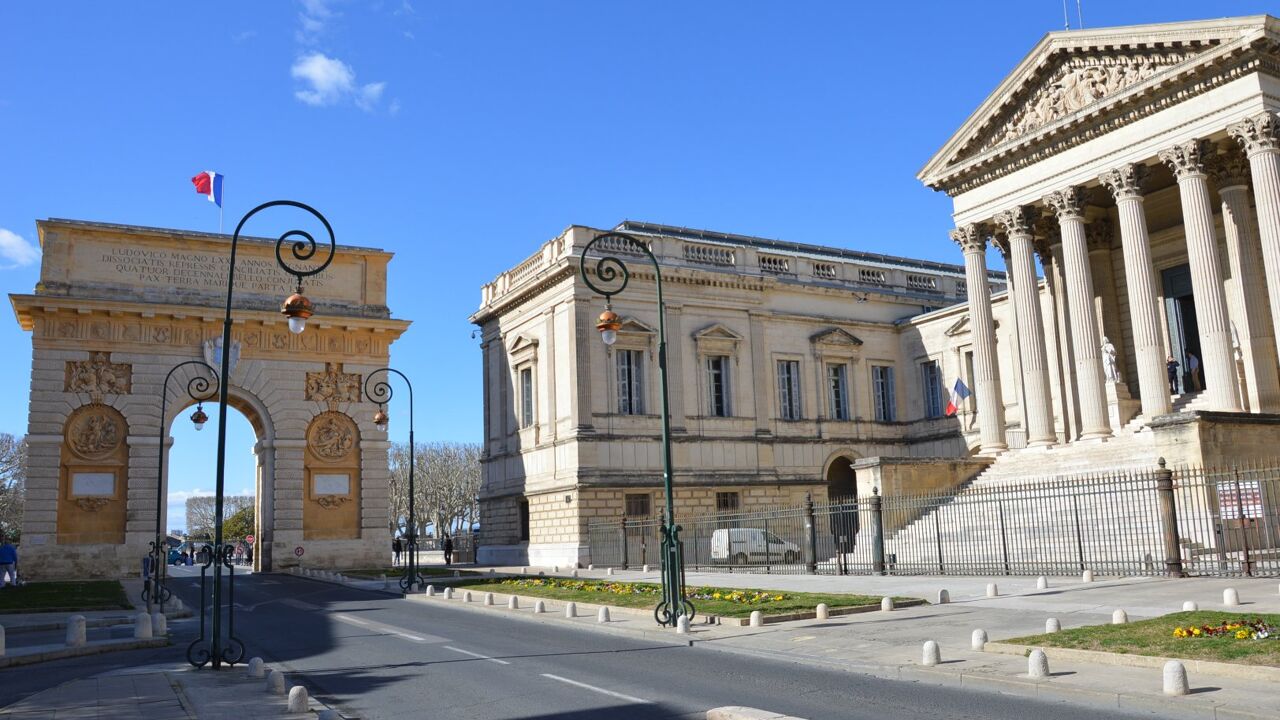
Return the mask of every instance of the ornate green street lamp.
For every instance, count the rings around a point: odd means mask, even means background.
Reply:
[[[658,306],[658,361],[662,412],[661,417],[665,512],[661,528],[661,551],[663,599],[655,609],[655,620],[662,626],[675,625],[681,616],[693,619],[696,610],[684,593],[683,547],[679,535],[682,528],[675,522],[672,485],[672,459],[665,323],[665,307],[661,274],[659,264],[647,245],[631,235],[618,232],[609,232],[597,236],[586,245],[580,257],[580,270],[586,286],[605,297],[606,309],[600,316],[596,327],[606,345],[611,346],[616,342],[622,319],[612,310],[611,299],[625,289],[630,279],[630,274],[624,262],[617,257],[606,255],[595,262],[593,275],[606,287],[597,286],[587,268],[588,254],[597,243],[632,248],[636,253],[645,255],[653,266]]]
[[[424,582],[418,568],[417,555],[417,531],[416,524],[414,475],[416,450],[414,438],[414,405],[412,384],[402,372],[389,367],[383,367],[368,374],[364,386],[364,391],[366,398],[379,404],[379,409],[375,414],[373,420],[379,431],[385,432],[389,425],[389,417],[385,408],[393,396],[393,390],[387,380],[383,379],[373,384],[374,376],[383,373],[399,375],[405,383],[409,393],[409,477],[408,532],[406,538],[408,545],[408,561],[404,574],[398,583],[404,592],[412,590],[415,584]]]
[[[292,267],[284,258],[284,248],[287,242],[293,262],[304,263],[314,259],[319,245],[311,233],[296,229],[285,232],[276,240],[275,253],[277,264],[297,280],[297,290],[283,302],[280,311],[287,319],[290,333],[301,334],[314,311],[313,303],[302,294],[304,278],[318,274],[328,267],[336,255],[336,240],[331,226],[324,216],[308,205],[290,200],[278,200],[262,204],[249,211],[238,223],[232,237],[227,283],[227,292],[222,339],[219,378],[219,416],[215,489],[214,544],[206,547],[204,569],[213,564],[213,584],[211,602],[211,638],[204,637],[205,593],[201,592],[201,634],[187,649],[187,660],[198,668],[210,662],[216,670],[224,663],[233,664],[243,659],[245,647],[234,635],[234,600],[226,602],[228,624],[227,641],[224,646],[222,631],[223,599],[222,586],[222,567],[232,576],[232,548],[223,545],[223,518],[225,481],[226,434],[231,348],[232,311],[236,257],[241,231],[249,219],[265,209],[281,206],[297,208],[309,213],[320,221],[328,235],[329,252],[323,261],[313,267]]]

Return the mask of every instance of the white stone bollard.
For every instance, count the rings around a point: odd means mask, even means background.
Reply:
[[[599,608],[597,615],[597,623],[606,623],[610,622],[610,616],[608,606]]]
[[[564,610],[564,616],[568,619],[572,619],[576,617],[577,611],[575,602],[570,601],[566,603]]]
[[[483,604],[486,606],[494,606],[494,597],[493,593],[486,593],[484,597]]]
[[[278,695],[284,695],[286,692],[286,687],[284,675],[278,670],[272,669],[267,676],[266,687],[267,692]]]
[[[427,597],[434,597],[436,595],[434,585],[429,585],[425,586],[427,587],[425,593]]]
[[[988,638],[987,633],[981,629],[976,629],[972,631],[971,638],[971,650],[979,652],[984,651]]]
[[[559,571],[559,566],[557,565],[553,565],[552,569],[553,573],[558,573]]]
[[[303,713],[308,711],[309,707],[309,701],[307,689],[303,686],[300,685],[291,687],[288,694],[288,698],[287,713]]]
[[[650,571],[650,567],[647,563],[642,566],[642,572],[645,573],[649,573]]]
[[[1236,606],[1240,605],[1239,595],[1236,589],[1232,588],[1228,588],[1223,591],[1223,605],[1228,606]]]
[[[1180,661],[1170,660],[1163,666],[1163,694],[1173,696],[1180,696],[1189,694],[1189,685],[1185,666]]]
[[[676,630],[677,634],[688,634],[690,630],[689,620],[688,616],[682,615],[677,619]]]
[[[945,589],[940,589],[937,594],[937,600],[936,604],[947,604],[950,602],[950,598],[949,591]]]
[[[1092,569],[1088,569],[1083,571],[1082,576],[1082,582],[1086,583],[1090,583],[1094,581],[1094,573]]]
[[[461,578],[461,574],[460,571],[455,570],[453,576],[455,578]]]
[[[261,657],[254,657],[249,660],[247,667],[247,677],[252,678],[263,678],[265,675],[265,669],[264,662]]]
[[[589,571],[593,571],[594,569],[594,565],[592,564],[588,564],[587,569]]]
[[[986,598],[994,598],[998,596],[998,587],[996,583],[988,583],[986,587]]]
[[[1125,624],[1128,622],[1128,617],[1126,611],[1122,609],[1117,609],[1113,611],[1112,620],[1112,625]]]
[[[571,571],[571,577],[574,578],[578,578],[579,576],[579,572],[576,568]]]
[[[508,609],[519,609],[519,601],[518,596],[510,596],[507,605]]]
[[[614,575],[614,567],[610,567],[606,569],[606,573],[609,577],[610,576]]]
[[[1151,553],[1146,553],[1144,557],[1144,567],[1147,572],[1154,572],[1154,563],[1153,558]]]
[[[140,612],[135,617],[135,625],[133,635],[135,639],[152,639],[151,617],[145,612]]]
[[[534,614],[542,614],[546,612],[545,601],[539,600],[535,602],[533,610]]]
[[[763,615],[761,611],[756,610],[751,612],[749,620],[750,627],[763,627]]]
[[[409,587],[409,593],[418,593],[421,589],[420,584],[416,582],[412,582]]]
[[[381,574],[380,578],[382,585],[382,589],[387,590],[389,587],[389,581],[386,574]]]
[[[1037,579],[1037,586],[1036,586],[1038,590],[1044,590],[1048,588],[1048,582],[1046,576],[1039,576]]]
[[[883,597],[881,601],[881,611],[890,611],[894,610],[894,601],[892,597]]]
[[[821,603],[816,606],[816,619],[823,620],[829,619],[829,609],[828,605],[824,603]]]
[[[1049,668],[1047,656],[1043,650],[1039,649],[1034,649],[1028,657],[1028,676],[1032,678],[1045,678],[1049,677]]]
[[[68,618],[65,641],[66,646],[71,647],[80,647],[86,645],[86,624],[85,617],[81,615],[75,615]]]
[[[443,596],[445,600],[453,599],[453,587],[445,587],[443,592]]]
[[[526,567],[522,567],[520,573],[520,574],[525,575],[529,574],[528,573],[528,568]]]
[[[173,612],[182,612],[185,607],[182,600],[175,596],[172,600],[172,608],[171,608]]]
[[[1048,634],[1056,633],[1061,631],[1061,626],[1060,621],[1056,618],[1048,618],[1045,623],[1045,633]]]
[[[931,640],[925,642],[922,649],[922,665],[927,666],[935,666],[941,663],[940,649],[936,641]]]
[[[167,616],[159,611],[151,613],[152,637],[162,637],[167,635]]]
[[[473,601],[472,593],[469,591],[464,591],[462,598],[463,602],[468,603]]]
[[[1186,601],[1183,603],[1182,610],[1185,612],[1191,612],[1198,611],[1198,604],[1193,601]]]

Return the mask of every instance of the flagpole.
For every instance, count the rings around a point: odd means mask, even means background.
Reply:
[[[223,234],[223,210],[225,203],[225,180],[224,178],[223,187],[222,200],[219,204],[219,234]]]

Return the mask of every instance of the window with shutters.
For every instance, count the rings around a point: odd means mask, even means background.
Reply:
[[[848,376],[847,365],[843,363],[827,364],[828,403],[831,420],[844,421],[850,420],[849,401]]]
[[[945,409],[941,372],[938,361],[925,361],[920,364],[925,417],[930,418],[942,417]]]
[[[894,366],[882,365],[872,365],[873,398],[876,421],[885,422],[891,422],[896,420],[896,399],[894,381]]]
[[[800,373],[799,362],[795,360],[778,360],[777,365],[777,373],[779,412],[781,419],[793,421],[801,419],[800,381]]]
[[[638,415],[644,413],[643,359],[643,350],[614,350],[617,377],[618,413],[628,415]]]
[[[725,356],[709,356],[707,361],[708,412],[711,416],[722,417],[729,417],[731,409],[729,399],[729,358]]]

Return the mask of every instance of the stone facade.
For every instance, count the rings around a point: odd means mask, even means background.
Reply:
[[[33,356],[28,439],[30,446],[23,538],[24,566],[39,577],[116,577],[135,573],[155,534],[157,499],[167,495],[167,478],[157,487],[158,452],[173,442],[164,431],[192,405],[183,389],[196,375],[181,370],[169,381],[166,417],[159,417],[162,386],[170,369],[185,360],[212,360],[213,339],[221,336],[229,236],[62,220],[38,222],[43,254],[41,280],[34,294],[10,295],[20,325],[32,333]],[[387,440],[371,422],[376,406],[344,393],[315,397],[309,376],[335,370],[360,376],[387,363],[390,345],[409,325],[391,318],[385,303],[385,275],[389,252],[340,245],[330,268],[307,283],[306,292],[318,305],[305,333],[293,336],[277,310],[282,298],[293,290],[291,278],[275,267],[274,241],[240,240],[229,403],[245,415],[257,433],[258,565],[263,570],[298,564],[295,548],[303,548],[306,563],[362,564],[382,559],[388,543]],[[341,522],[307,520],[317,499],[307,486],[314,461],[308,461],[307,427],[326,412],[341,415],[349,430],[338,465],[350,475],[352,493]],[[81,417],[118,419],[117,465],[93,449],[107,443],[100,426],[83,425]],[[203,486],[213,485],[213,469],[169,468],[170,472],[204,472]],[[94,521],[92,537],[76,536],[86,516]]]
[[[963,354],[926,350],[909,319],[964,297],[969,276],[958,266],[628,222],[617,228],[649,243],[662,266],[665,293],[677,513],[796,504],[806,497],[859,492],[849,463],[868,456],[965,456],[973,409],[967,406],[959,417],[943,417],[947,390]],[[604,303],[581,279],[578,261],[584,246],[603,231],[574,226],[544,246],[536,255],[484,288],[484,307],[472,318],[484,331],[485,423],[484,483],[481,497],[482,559],[567,564],[580,560],[591,520],[655,514],[663,507],[655,288],[650,265],[624,253],[632,284],[612,301],[623,322],[616,344],[606,349],[593,325]],[[1002,273],[976,277],[1002,293]],[[924,363],[938,363],[927,383],[923,381]]]

